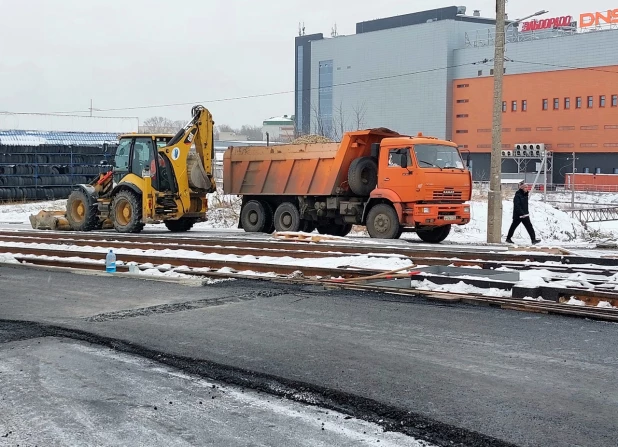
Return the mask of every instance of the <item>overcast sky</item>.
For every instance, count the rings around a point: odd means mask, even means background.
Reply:
[[[92,97],[95,108],[106,109],[190,102],[203,104],[211,110],[218,124],[261,124],[261,120],[274,116],[294,113],[293,93],[243,100],[208,102],[217,99],[290,91],[294,90],[294,38],[298,33],[298,22],[304,21],[307,34],[321,32],[327,36],[336,22],[339,34],[354,34],[356,22],[457,4],[467,6],[468,15],[478,8],[485,17],[495,17],[495,3],[490,0],[470,0],[459,2],[436,0],[383,0],[377,1],[333,0],[294,1],[290,0],[84,0],[0,0],[0,111],[25,112],[58,112],[87,110]],[[540,9],[549,9],[547,17],[571,15],[577,20],[580,13],[618,8],[616,0],[595,0],[589,4],[570,0],[512,0],[506,5],[510,19],[522,17]],[[108,116],[137,116],[142,120],[156,114],[175,119],[189,119],[190,105],[147,109],[96,112]]]

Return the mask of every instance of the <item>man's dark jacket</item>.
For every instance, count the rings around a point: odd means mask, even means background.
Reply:
[[[515,195],[513,200],[514,204],[513,213],[513,219],[517,219],[521,218],[521,216],[529,214],[528,205],[528,192],[524,192],[522,189],[518,189]]]

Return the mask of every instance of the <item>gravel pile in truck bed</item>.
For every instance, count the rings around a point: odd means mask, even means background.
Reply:
[[[330,143],[334,141],[326,137],[318,135],[305,135],[300,137],[299,137],[292,141],[291,144],[304,144],[325,143]]]

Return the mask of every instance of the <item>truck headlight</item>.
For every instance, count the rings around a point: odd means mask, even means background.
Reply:
[[[464,213],[470,213],[470,208],[469,206],[465,206],[464,209]]]
[[[423,208],[423,213],[430,213],[430,208],[426,207]]]

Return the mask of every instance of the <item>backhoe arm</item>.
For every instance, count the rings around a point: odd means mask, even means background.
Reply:
[[[187,167],[188,181],[191,188],[203,191],[207,193],[215,192],[216,186],[213,169],[215,153],[214,146],[214,122],[211,113],[201,105],[197,105],[192,108],[192,120],[180,130],[168,144],[167,148],[172,148],[172,152],[178,148],[183,152],[187,151]],[[188,152],[193,143],[195,146],[195,150],[198,160]],[[177,155],[176,158],[184,158]]]

